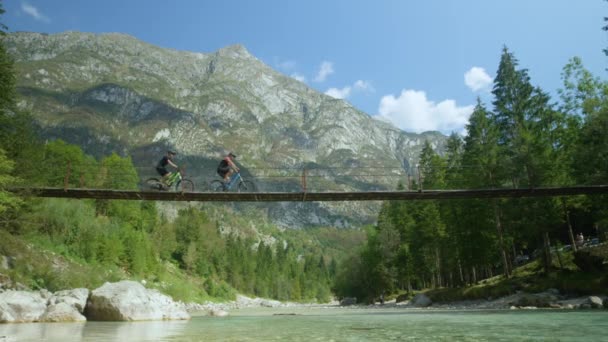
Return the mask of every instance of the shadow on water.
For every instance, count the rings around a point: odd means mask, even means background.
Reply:
[[[0,342],[9,341],[222,341],[365,341],[409,340],[424,341],[430,340],[505,341],[539,340],[578,341],[604,341],[608,330],[608,311],[521,310],[479,311],[414,310],[344,309],[292,309],[287,310],[234,311],[227,317],[194,316],[190,321],[51,323],[15,324],[0,324]]]
[[[154,321],[152,322],[97,322],[75,323],[32,323],[10,324],[0,324],[0,341],[60,341],[64,342],[71,341],[156,341],[170,338],[172,336],[180,336],[190,321]]]

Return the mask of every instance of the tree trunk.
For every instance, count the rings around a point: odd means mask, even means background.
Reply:
[[[560,248],[556,248],[556,253],[560,267],[560,269],[563,269],[564,267],[564,265],[562,261],[561,253],[559,249]],[[556,247],[558,247],[557,245],[556,243]]]
[[[459,273],[460,279],[460,284],[463,284],[464,282],[464,277],[463,272],[462,265],[459,258],[458,260],[457,260],[457,261]]]
[[[477,280],[476,269],[474,265],[472,268],[472,283],[475,284],[477,283]]]
[[[572,227],[570,219],[569,212],[567,208],[565,199],[562,196],[561,200],[562,206],[565,216],[566,222],[568,227],[568,231],[573,251],[576,252],[577,248],[573,233]]]
[[[504,273],[506,278],[510,278],[510,272],[508,260],[507,256],[507,252],[504,245],[503,231],[500,218],[499,208],[496,199],[494,199],[493,202],[494,211],[496,227],[499,238],[499,244],[503,262]]]
[[[543,262],[544,271],[545,273],[549,273],[551,266],[551,255],[549,238],[548,231],[543,234],[544,255]]]
[[[436,266],[437,274],[436,273],[437,279],[437,287],[441,287],[442,285],[441,268],[441,264],[439,248],[437,246],[435,249]]]

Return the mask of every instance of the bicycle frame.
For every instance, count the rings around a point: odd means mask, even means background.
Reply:
[[[227,189],[231,189],[239,180],[240,182],[241,177],[240,172],[235,172],[231,177],[231,178],[227,185],[226,186]]]
[[[171,175],[167,180],[167,186],[171,186],[181,179],[181,170],[179,170],[175,172],[171,174]]]

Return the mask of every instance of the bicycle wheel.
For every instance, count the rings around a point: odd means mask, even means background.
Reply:
[[[223,186],[223,182],[218,180],[214,180],[210,183],[209,188],[211,192],[222,192],[224,191]]]
[[[241,192],[255,192],[256,190],[255,186],[253,182],[248,180],[243,180],[245,181],[241,181],[238,186],[238,191]]]
[[[155,190],[159,191],[163,190],[163,185],[161,181],[159,179],[155,178],[148,178],[144,183],[144,189],[142,190]]]
[[[176,191],[181,192],[194,192],[194,184],[191,180],[187,179],[183,179],[175,186]]]

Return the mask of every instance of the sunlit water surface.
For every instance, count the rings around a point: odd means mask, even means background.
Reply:
[[[449,311],[386,309],[357,309],[285,308],[281,309],[258,309],[236,310],[230,312],[230,316],[221,318],[204,316],[194,317],[189,321],[141,322],[127,323],[112,322],[9,324],[0,324],[0,341],[220,341],[443,341],[608,341],[608,311],[543,311],[539,310],[505,311]]]

